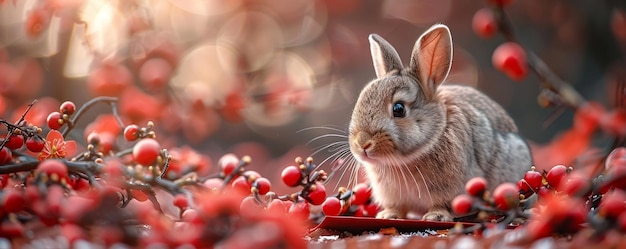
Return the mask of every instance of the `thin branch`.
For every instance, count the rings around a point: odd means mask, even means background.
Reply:
[[[121,120],[117,111],[117,104],[118,98],[105,96],[102,96],[91,99],[82,106],[78,109],[76,113],[70,121],[67,128],[63,132],[63,137],[66,137],[73,128],[79,118],[87,111],[96,104],[103,102],[104,103],[108,103],[111,107],[114,115],[118,123],[123,130],[124,126]]]

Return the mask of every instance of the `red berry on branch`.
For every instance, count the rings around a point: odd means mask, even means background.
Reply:
[[[371,191],[371,187],[368,184],[364,183],[358,183],[353,190],[353,195],[352,199],[351,204],[356,205],[362,205],[364,204],[370,199],[372,190]]]
[[[475,13],[473,17],[472,24],[473,29],[476,34],[483,38],[488,38],[493,37],[496,32],[498,28],[498,25],[496,21],[492,11],[488,8],[484,8],[479,10]]]
[[[62,114],[58,112],[53,112],[48,115],[47,120],[48,127],[51,129],[56,130],[60,129],[64,122],[62,116]]]
[[[161,148],[159,143],[155,140],[150,138],[144,138],[134,145],[132,152],[133,157],[136,162],[140,164],[145,166],[149,166],[153,165],[156,161],[161,152]]]
[[[524,176],[524,179],[529,185],[533,190],[537,190],[539,187],[543,186],[543,177],[541,173],[533,169],[531,170],[526,172]]]
[[[220,175],[225,176],[230,175],[235,169],[238,165],[239,164],[239,160],[236,155],[232,154],[233,153],[229,153],[224,155],[218,160],[218,168],[219,166],[221,172]]]
[[[158,91],[163,90],[167,85],[169,81],[172,74],[172,67],[170,63],[166,60],[162,58],[157,57],[155,58],[151,58],[145,61],[141,66],[139,73],[140,82],[148,89]]]
[[[24,137],[21,135],[16,134],[12,134],[7,140],[7,141],[5,144],[5,146],[12,150],[16,150],[20,148],[24,145]]]
[[[562,181],[558,190],[566,194],[571,196],[576,195],[586,195],[586,193],[590,191],[590,178],[585,175],[576,171],[571,172],[567,178]]]
[[[517,206],[519,201],[519,190],[515,184],[506,182],[508,183],[503,183],[499,185],[494,189],[493,194],[494,201],[498,209],[505,211],[513,208]]]
[[[41,138],[38,136],[32,136],[27,139],[25,143],[26,144],[26,148],[32,152],[33,152],[37,153],[42,151],[45,145],[45,141]]]
[[[326,197],[326,191],[324,185],[320,183],[316,183],[316,184],[311,186],[309,190],[308,194],[306,197],[307,201],[314,205],[319,205],[323,203],[325,201]]]
[[[26,199],[22,191],[13,190],[7,189],[9,190],[4,190],[2,193],[2,205],[0,205],[5,212],[12,213],[21,211],[26,205]]]
[[[221,189],[224,183],[224,180],[219,178],[211,178],[204,181],[203,184],[205,187],[212,191],[216,191]]]
[[[305,201],[300,201],[296,203],[295,203],[289,208],[288,213],[293,215],[304,220],[308,219],[310,214],[309,203]]]
[[[89,76],[87,80],[87,86],[91,95],[96,96],[120,96],[122,92],[132,85],[132,74],[125,66],[110,62],[104,62],[101,66],[94,70]]]
[[[126,126],[124,130],[124,136],[127,141],[134,141],[138,139],[138,136],[139,126],[135,125],[136,124],[132,124],[127,126]]]
[[[285,202],[279,199],[274,199],[268,204],[267,209],[267,211],[273,213],[279,214],[284,213],[286,213],[291,205],[291,203],[289,202]],[[289,204],[290,205],[285,205],[285,203]]]
[[[249,196],[243,199],[240,204],[240,213],[244,215],[251,215],[258,214],[258,212],[263,211],[262,206],[256,201],[255,197]]]
[[[271,182],[266,178],[261,177],[257,179],[256,179],[253,184],[257,189],[259,194],[262,195],[263,195],[267,194],[270,190],[271,186]]]
[[[519,81],[523,80],[526,76],[528,72],[526,56],[526,53],[522,47],[518,44],[514,42],[507,42],[498,46],[495,50],[492,57],[492,62],[495,68],[503,72],[510,78],[514,80]]]
[[[6,147],[2,147],[4,148],[0,149],[0,165],[4,165],[8,163],[12,160],[12,153],[10,149]]]
[[[473,177],[466,183],[465,188],[466,192],[471,196],[482,198],[482,197],[485,192],[487,188],[487,181],[485,178],[481,177]]]
[[[244,195],[249,195],[251,192],[251,184],[246,177],[242,176],[239,176],[232,181],[231,186],[236,192],[241,194]]]
[[[302,180],[302,173],[300,169],[298,167],[294,166],[289,166],[285,168],[284,168],[281,174],[281,178],[286,185],[292,187],[294,187],[300,185]]]
[[[472,211],[473,207],[473,198],[468,195],[462,194],[457,196],[453,199],[451,203],[452,211],[457,214],[460,215],[464,215],[468,214]]]
[[[47,159],[41,162],[40,162],[36,170],[38,175],[44,175],[46,180],[50,180],[56,182],[63,182],[67,181],[68,176],[68,172],[67,168],[63,162],[59,160],[55,159]]]
[[[527,198],[533,195],[535,190],[532,189],[530,185],[531,184],[528,184],[526,180],[522,179],[521,179],[517,182],[517,186],[520,191],[520,194],[524,195],[524,198]]]
[[[71,115],[75,113],[76,109],[76,105],[73,102],[69,101],[64,101],[60,106],[60,113],[63,114]]]
[[[546,175],[546,180],[549,186],[553,189],[558,189],[566,175],[567,175],[567,167],[563,165],[556,165],[551,168]]]
[[[336,197],[328,197],[322,204],[322,210],[325,215],[330,216],[335,216],[340,214],[342,209],[341,201]]]
[[[622,190],[616,189],[613,191],[603,195],[598,208],[598,213],[599,215],[608,219],[615,219],[621,215],[626,209],[626,193]]]

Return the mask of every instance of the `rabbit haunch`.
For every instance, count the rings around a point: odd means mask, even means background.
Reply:
[[[518,135],[515,123],[502,107],[478,90],[467,86],[441,85],[447,76],[452,62],[452,44],[450,32],[446,26],[438,24],[426,31],[415,43],[408,68],[404,67],[395,49],[380,36],[373,34],[369,38],[374,66],[377,78],[364,87],[354,108],[349,128],[349,143],[352,154],[364,168],[368,179],[372,187],[374,200],[383,210],[378,214],[378,218],[405,218],[409,212],[423,214],[422,219],[448,221],[452,219],[449,209],[451,200],[463,192],[465,182],[476,175],[487,179],[492,188],[503,182],[516,182],[532,164],[529,149],[525,141]]]

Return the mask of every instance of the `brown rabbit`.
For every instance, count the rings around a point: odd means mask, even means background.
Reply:
[[[436,24],[429,29],[416,41],[408,67],[404,68],[396,50],[386,41],[375,33],[369,36],[371,52],[377,78],[366,85],[360,94],[352,115],[349,130],[349,142],[351,152],[364,169],[373,190],[373,199],[383,210],[377,214],[377,218],[405,218],[410,211],[422,215],[423,220],[448,221],[453,219],[449,211],[451,199],[463,192],[465,182],[476,175],[486,178],[492,188],[503,182],[516,182],[532,164],[529,148],[523,139],[518,135],[515,123],[502,107],[478,90],[467,86],[442,85],[450,70],[452,57],[452,42],[450,32],[446,25]]]

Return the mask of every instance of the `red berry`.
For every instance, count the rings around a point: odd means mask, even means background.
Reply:
[[[5,146],[12,150],[16,150],[20,148],[24,145],[24,138],[22,135],[14,134],[10,136],[5,144]]]
[[[589,178],[585,175],[576,171],[574,171],[569,174],[567,179],[560,184],[560,188],[558,190],[563,192],[568,195],[576,195],[587,194],[582,191],[590,191],[590,183]]]
[[[614,219],[618,217],[622,213],[626,210],[626,193],[621,190],[617,189],[609,193],[604,194],[599,205],[598,210],[598,214],[602,216],[610,219]]]
[[[526,76],[528,71],[526,58],[526,54],[524,50],[519,44],[512,42],[507,42],[498,46],[495,50],[492,57],[492,62],[495,68],[503,72],[509,77],[514,80],[519,81],[523,80]]]
[[[297,186],[301,184],[302,178],[302,173],[300,169],[298,167],[294,166],[289,166],[282,170],[281,177],[284,183],[288,186],[293,187]]]
[[[33,137],[29,137],[26,141],[26,148],[32,152],[36,152],[37,153],[42,151],[45,145],[45,141],[41,138],[38,136],[31,136]]]
[[[325,201],[326,197],[326,191],[324,185],[319,183],[317,183],[311,187],[307,197],[306,198],[311,204],[315,205],[319,205],[323,203]]]
[[[139,126],[138,126],[134,124],[130,124],[132,125],[128,125],[124,130],[124,136],[127,141],[134,141],[138,139],[138,136]]]
[[[70,115],[74,114],[74,113],[76,110],[76,106],[73,102],[69,101],[64,101],[60,106],[60,113]]]
[[[181,209],[185,209],[187,208],[189,203],[188,202],[187,196],[186,196],[183,194],[178,194],[174,196],[173,204]]]
[[[131,86],[133,81],[131,72],[124,66],[117,64],[105,62],[90,74],[87,80],[88,91],[94,96],[120,96],[122,92],[130,86]]]
[[[242,175],[247,177],[250,182],[252,182],[257,179],[262,177],[261,176],[260,173],[257,172],[252,170],[248,170],[244,172],[243,171]]]
[[[340,214],[342,209],[341,201],[338,198],[334,197],[328,197],[322,204],[322,210],[325,215],[330,216],[335,216]]]
[[[622,232],[626,231],[626,212],[622,212],[619,216],[617,222],[618,222],[618,226],[621,230]]]
[[[494,16],[492,11],[488,8],[484,8],[477,11],[473,16],[472,25],[474,32],[483,38],[488,38],[493,37],[497,30],[497,23]]]
[[[265,178],[262,177],[255,180],[253,186],[255,186],[257,188],[258,192],[260,195],[264,195],[269,192],[269,191],[271,187],[271,182],[266,178]]]
[[[505,211],[510,209],[516,207],[519,201],[519,190],[515,184],[506,182],[508,183],[503,183],[497,186],[494,191],[493,194],[494,201],[498,209]]]
[[[203,183],[204,186],[210,190],[215,191],[220,190],[222,187],[224,183],[223,179],[217,178],[212,178],[205,180]]]
[[[234,190],[243,195],[249,195],[251,192],[251,184],[246,177],[242,176],[239,176],[232,181],[231,185]]]
[[[468,195],[463,194],[457,196],[453,199],[451,203],[452,211],[457,214],[460,215],[465,215],[471,212],[473,208],[473,199]]]
[[[59,160],[55,159],[48,159],[39,163],[37,170],[38,174],[45,174],[46,178],[55,182],[60,182],[64,181],[63,179],[67,180],[68,176],[68,172],[67,168],[63,162]]]
[[[524,198],[527,198],[533,195],[534,193],[534,191],[526,181],[527,180],[521,179],[517,182],[517,186],[520,191],[520,194],[524,195]]]
[[[378,206],[376,204],[372,202],[364,206],[364,210],[366,211],[366,216],[371,217],[376,217],[377,214],[379,210]]]
[[[302,219],[308,219],[310,214],[309,203],[304,201],[300,201],[300,202],[295,203],[289,208],[288,213],[296,216]]]
[[[566,175],[567,173],[567,167],[563,165],[556,165],[551,168],[546,175],[546,180],[550,187],[554,189],[558,189],[562,181]]]
[[[62,118],[62,117],[61,113],[57,112],[53,112],[48,115],[47,120],[48,127],[51,129],[57,130],[60,129],[64,122]]]
[[[371,187],[368,184],[364,183],[358,183],[353,190],[353,195],[352,199],[351,204],[356,205],[362,205],[364,204],[370,199],[372,190],[371,191]]]
[[[24,195],[22,192],[15,190],[6,190],[2,192],[2,205],[0,205],[4,211],[11,213],[17,212],[22,210],[25,206],[26,204],[26,200]]]
[[[275,213],[287,213],[292,204],[292,202],[288,201],[283,201],[279,199],[273,199],[269,204],[266,209],[270,212]]]
[[[238,165],[239,163],[239,159],[233,154],[229,153],[222,156],[218,161],[218,167],[220,168],[221,174],[222,176],[226,176],[231,174]]]
[[[12,153],[10,149],[6,147],[3,147],[0,151],[0,165],[4,165],[8,163],[12,160]]]
[[[148,166],[152,165],[156,162],[157,158],[160,154],[161,150],[160,145],[156,140],[149,138],[144,138],[137,143],[133,148],[132,154],[135,161],[141,165]]]
[[[156,57],[157,58],[151,58],[144,62],[141,66],[139,73],[140,82],[148,89],[153,90],[162,90],[167,85],[172,74],[172,67],[168,61],[164,59]]]
[[[552,196],[553,196],[554,192],[555,191],[547,188],[548,187],[542,186],[536,191],[537,195],[541,198],[546,198]]]
[[[466,192],[471,196],[479,197],[482,198],[482,197],[485,192],[487,188],[487,181],[485,178],[481,177],[473,177],[466,183],[465,188]]]
[[[258,204],[255,198],[256,197],[248,196],[241,201],[240,206],[240,212],[245,215],[251,215],[263,210],[261,205]]]
[[[524,176],[524,180],[528,183],[533,190],[535,190],[542,186],[543,186],[543,177],[541,173],[537,171],[533,170],[529,170],[531,171],[527,171]]]

